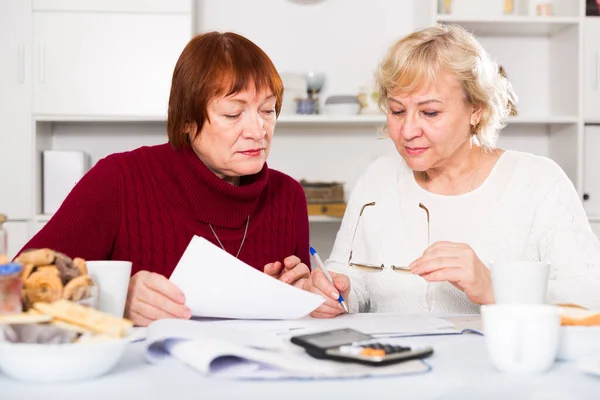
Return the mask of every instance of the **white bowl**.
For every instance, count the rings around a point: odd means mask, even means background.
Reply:
[[[100,341],[85,343],[53,344],[37,344],[15,343],[0,341],[0,367],[4,374],[17,380],[33,382],[60,382],[82,380],[99,376],[107,372],[114,367],[121,358],[129,342],[128,338],[115,340]]]
[[[345,115],[343,116],[357,115],[360,110],[360,104],[356,103],[337,103],[335,104],[325,104],[323,110],[323,114],[328,115]]]
[[[600,326],[562,326],[560,334],[560,341],[557,359],[565,361],[573,361],[580,360],[594,356],[600,356]]]

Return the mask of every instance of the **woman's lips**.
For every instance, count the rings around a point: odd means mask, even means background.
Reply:
[[[262,149],[253,149],[242,151],[240,153],[247,156],[252,157],[257,157],[261,155],[263,153],[264,149],[260,148]]]
[[[405,147],[406,153],[410,156],[416,156],[420,155],[424,153],[428,150],[428,147]]]

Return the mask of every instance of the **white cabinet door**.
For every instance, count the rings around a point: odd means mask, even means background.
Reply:
[[[585,127],[584,134],[584,186],[583,190],[584,196],[584,206],[588,214],[596,216],[600,216],[600,132],[600,126],[591,126],[589,125]]]
[[[600,238],[600,222],[590,222],[592,229],[596,235]]]
[[[0,5],[0,213],[6,214],[9,219],[29,219],[33,212],[32,190],[33,180],[33,165],[31,105],[31,8],[28,1],[18,0],[1,0]]]
[[[29,231],[29,222],[9,221],[4,224],[8,237],[8,256],[11,260],[23,246],[27,243],[30,238]]]
[[[587,121],[600,121],[600,18],[596,17],[587,17],[585,21],[584,38],[584,117]]]
[[[35,11],[33,19],[34,44],[34,111],[35,115],[125,117],[166,117],[170,85],[174,66],[181,52],[191,37],[192,29],[192,14],[172,14],[80,11],[72,12],[51,12]]]

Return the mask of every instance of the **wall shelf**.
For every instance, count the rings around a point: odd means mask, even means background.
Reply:
[[[483,17],[477,18],[443,14],[437,14],[437,21],[444,23],[454,23],[462,26],[478,35],[501,36],[543,36],[552,35],[565,29],[580,25],[581,19],[576,17],[540,17],[518,16]]]
[[[342,218],[337,217],[333,217],[322,215],[309,215],[309,222],[312,223],[341,223]]]
[[[379,125],[385,123],[385,114],[376,114],[374,115],[351,115],[347,116],[339,115],[280,115],[277,122],[278,126],[285,125],[333,125],[360,125],[364,126],[373,125]]]
[[[34,121],[39,122],[59,122],[57,123],[66,122],[166,122],[166,116],[160,116],[158,115],[154,116],[150,115],[146,116],[135,116],[103,115],[93,115],[95,116],[79,115],[75,116],[71,115],[38,115],[33,116]]]

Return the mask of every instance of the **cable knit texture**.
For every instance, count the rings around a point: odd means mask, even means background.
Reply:
[[[413,173],[400,157],[378,159],[366,171],[355,186],[331,255],[327,263],[329,269],[350,275],[352,286],[349,300],[351,312],[395,312],[478,313],[480,307],[473,303],[458,289],[446,282],[429,284],[419,276],[391,271],[388,265],[407,265],[422,254],[428,244],[426,213],[417,205],[422,201],[430,210],[431,243],[441,240],[468,243],[485,265],[493,268],[492,261],[549,261],[552,265],[548,290],[548,300],[553,303],[574,303],[594,309],[600,309],[600,243],[591,228],[574,186],[560,167],[550,159],[514,151],[505,151],[485,181],[473,191],[459,196],[444,196],[427,192],[416,183]],[[376,206],[366,208],[359,222],[353,247],[352,262],[387,265],[383,272],[366,273],[347,266],[353,233],[361,206],[373,200]]]
[[[306,199],[302,188],[298,182],[286,175],[265,166],[258,174],[242,178],[240,186],[234,186],[222,180],[207,168],[191,149],[177,151],[165,144],[112,155],[101,160],[80,180],[48,223],[24,248],[52,248],[73,257],[77,256],[89,260],[129,260],[133,262],[132,274],[144,269],[169,277],[193,236],[198,235],[220,246],[209,227],[210,222],[227,252],[235,256],[240,247],[249,215],[249,225],[246,239],[238,258],[262,272],[264,264],[284,260],[286,256],[295,255],[309,266],[309,233]]]

